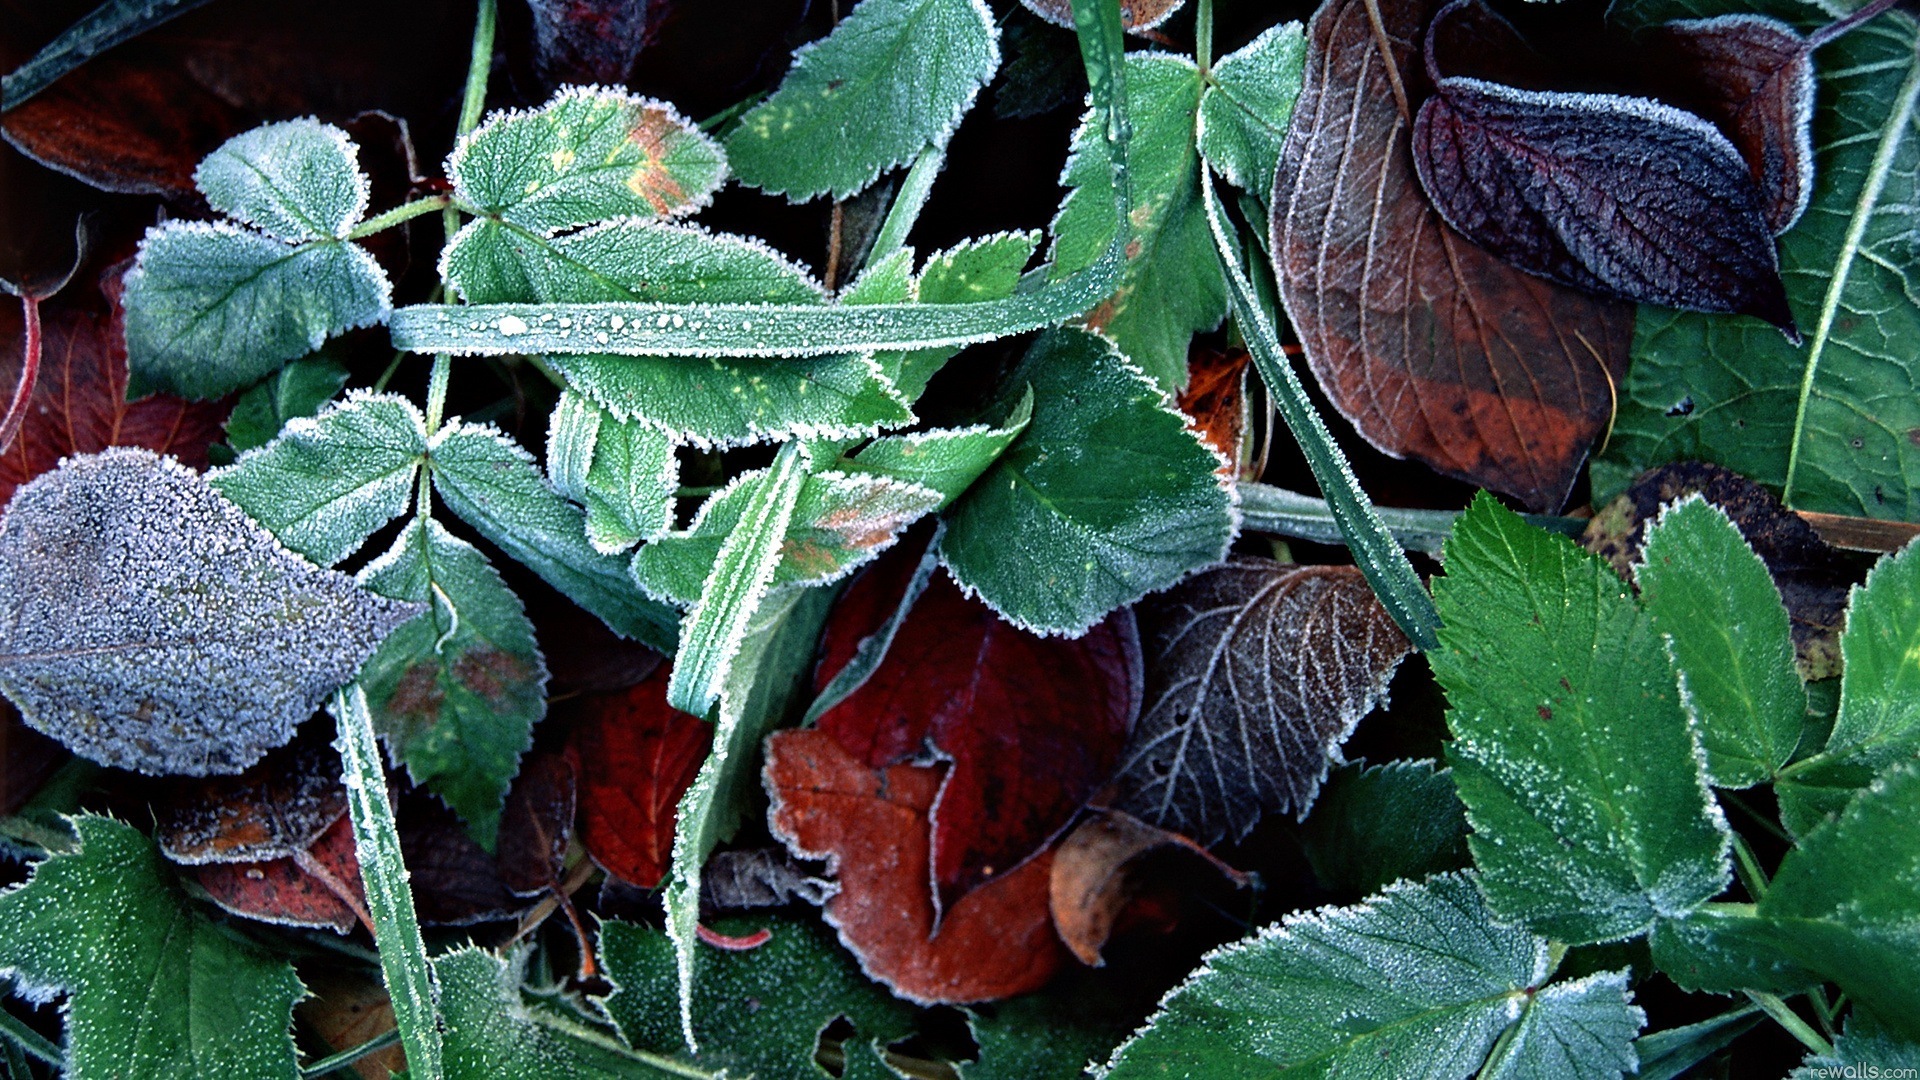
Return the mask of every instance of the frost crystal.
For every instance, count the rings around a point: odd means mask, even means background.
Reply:
[[[117,449],[72,458],[18,490],[0,525],[0,689],[18,705],[25,720],[83,756],[109,765],[152,773],[202,775],[239,772],[290,737],[331,691],[350,679],[383,638],[419,608],[362,592],[344,575],[318,568],[286,550],[190,469],[145,450]]]

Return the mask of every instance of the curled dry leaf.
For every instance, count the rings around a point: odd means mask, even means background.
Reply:
[[[194,876],[216,904],[229,912],[268,923],[309,927],[329,927],[344,935],[358,922],[371,928],[371,918],[367,912],[350,817],[344,814],[309,845],[288,856],[256,861],[211,863],[194,868]]]
[[[812,874],[782,848],[775,847],[717,852],[710,858],[701,875],[702,910],[724,911],[783,906],[798,899],[821,906],[833,895],[835,888],[832,882]]]
[[[1341,745],[1361,718],[1384,700],[1391,677],[1411,647],[1374,596],[1358,569],[1350,566],[1290,566],[1264,559],[1236,557],[1140,604],[1137,611],[1147,663],[1145,704],[1119,776],[1120,793],[1110,805],[1210,845],[1224,837],[1241,838],[1268,812],[1306,813]]]
[[[1066,828],[1087,799],[1110,779],[1139,703],[1139,647],[1131,616],[1124,608],[1078,639],[1041,638],[1004,622],[981,602],[965,597],[945,573],[939,573],[912,608],[882,662],[865,683],[820,717],[817,725],[871,769],[932,759],[951,763],[932,809],[932,877],[943,909],[977,886],[1014,868]],[[916,562],[902,556],[885,561],[853,584],[835,607],[824,635],[816,686],[823,687],[853,659],[859,643],[892,616]]]
[[[303,738],[234,776],[172,782],[170,797],[156,807],[155,837],[168,859],[181,864],[252,862],[287,857],[312,845],[328,828],[347,814],[346,790],[341,783],[339,757],[320,739]]]
[[[1122,24],[1128,32],[1140,33],[1154,29],[1183,7],[1186,0],[1119,0]],[[1022,4],[1030,11],[1053,24],[1070,29],[1074,28],[1071,0],[1021,0]]]
[[[769,739],[764,777],[773,801],[769,823],[776,836],[801,858],[826,858],[840,891],[824,905],[824,915],[869,976],[886,984],[899,996],[922,1004],[978,1002],[1036,990],[1047,982],[1066,955],[1048,916],[1048,894],[1052,854],[1045,851],[961,897],[943,911],[936,933],[934,899],[927,869],[931,858],[932,812],[948,771],[942,767],[902,764],[872,768],[823,730],[780,731]]]
[[[1564,500],[1592,441],[1607,425],[1617,381],[1625,375],[1634,314],[1633,305],[1561,287],[1509,266],[1461,237],[1444,223],[1419,190],[1409,145],[1410,111],[1402,111],[1416,42],[1438,5],[1434,0],[1378,0],[1385,57],[1367,13],[1372,0],[1332,0],[1311,21],[1305,81],[1275,178],[1272,245],[1280,294],[1320,385],[1368,441],[1390,455],[1413,457],[1442,472],[1517,496],[1534,509],[1556,509]]]
[[[627,689],[584,697],[572,738],[580,768],[581,840],[589,855],[612,876],[648,889],[658,884],[671,856],[679,800],[691,784],[712,743],[712,727],[704,721],[671,708],[665,699],[670,667],[662,664],[646,679]]]
[[[1148,855],[1166,851],[1183,852],[1206,865],[1237,886],[1245,887],[1249,879],[1188,838],[1147,824],[1123,812],[1102,809],[1091,812],[1055,849],[1050,876],[1050,908],[1056,932],[1079,960],[1090,966],[1103,966],[1101,951],[1131,903],[1156,882],[1141,874]]]
[[[315,1031],[336,1052],[359,1046],[394,1029],[397,1023],[391,1001],[380,977],[349,969],[316,966],[301,975],[311,995],[294,1007],[297,1017]],[[406,1070],[404,1047],[396,1044],[359,1060],[352,1067],[363,1080],[389,1080],[391,1074]]]
[[[418,608],[365,593],[343,574],[320,569],[287,551],[190,469],[145,450],[116,449],[73,458],[17,490],[0,525],[0,685],[29,723],[94,761],[148,773],[237,773],[286,741],[331,691],[349,680],[387,634]]]

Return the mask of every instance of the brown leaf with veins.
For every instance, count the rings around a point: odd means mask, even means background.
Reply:
[[[1609,422],[1617,382],[1625,375],[1635,308],[1629,302],[1591,297],[1514,269],[1447,228],[1424,197],[1414,172],[1409,141],[1416,45],[1439,4],[1433,0],[1377,0],[1388,51],[1384,58],[1368,16],[1369,0],[1331,0],[1312,19],[1304,85],[1275,178],[1271,239],[1280,293],[1315,375],[1331,400],[1369,442],[1391,456],[1415,458],[1449,475],[1514,495],[1536,510],[1557,509],[1565,499],[1591,444]]]
[[[241,774],[169,782],[170,797],[156,807],[155,837],[169,860],[186,865],[258,861],[283,858],[307,848],[347,813],[346,791],[339,778],[339,757],[322,738],[308,736],[272,753]]]
[[[1180,853],[1209,868],[1237,887],[1245,887],[1250,879],[1217,858],[1189,838],[1155,827],[1118,810],[1095,809],[1056,847],[1050,877],[1050,909],[1056,931],[1076,957],[1089,966],[1104,966],[1100,950],[1120,927],[1134,902],[1150,891],[1164,893],[1169,882],[1148,872],[1149,856],[1167,852]]]
[[[219,862],[196,867],[193,874],[217,905],[232,913],[275,924],[311,927],[329,927],[345,935],[358,922],[373,930],[365,901],[350,817],[344,814],[309,846],[287,857],[249,862]]]
[[[571,840],[576,808],[576,768],[571,753],[547,753],[529,754],[506,797],[499,828],[496,856],[502,882],[517,895],[526,897],[557,889]]]
[[[339,968],[311,965],[300,974],[312,995],[295,1005],[295,1013],[336,1052],[359,1046],[394,1029],[397,1025],[390,997],[378,976]],[[351,1068],[365,1080],[389,1080],[391,1074],[406,1070],[404,1048],[397,1043],[358,1060]]]

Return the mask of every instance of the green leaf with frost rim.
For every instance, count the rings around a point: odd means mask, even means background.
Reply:
[[[1490,1075],[1616,1078],[1638,1065],[1631,1043],[1645,1018],[1632,1004],[1624,970],[1552,985],[1549,942],[1496,920],[1470,878],[1448,874],[1418,885],[1401,881],[1359,905],[1290,915],[1283,922],[1206,955],[1200,968],[1166,996],[1146,1027],[1118,1049],[1101,1075],[1117,1079],[1190,1073],[1197,1061],[1257,1062],[1279,1077],[1337,1076],[1394,1080],[1416,1067],[1421,1075],[1467,1077],[1488,1066]],[[1528,1072],[1547,1063],[1567,1071]]]
[[[1807,695],[1795,669],[1788,613],[1768,570],[1723,511],[1696,495],[1664,510],[1647,531],[1641,563],[1634,568],[1645,608],[1667,644],[1680,678],[1682,704],[1696,724],[1706,756],[1709,780],[1717,787],[1743,788],[1771,779],[1797,748],[1807,708]]]
[[[551,418],[547,448],[548,477],[557,491],[585,507],[587,535],[596,551],[616,555],[665,532],[672,524],[680,472],[672,443],[663,431],[612,417],[585,396],[570,390],[563,392]]]
[[[725,145],[740,181],[800,203],[827,192],[841,200],[865,188],[884,171],[911,160],[925,147],[943,148],[999,63],[998,33],[992,13],[981,0],[862,0],[828,37],[797,50],[793,66],[774,95],[744,115]]]
[[[1222,559],[1236,529],[1231,497],[1216,472],[1222,462],[1187,426],[1153,382],[1125,361],[1106,340],[1083,331],[1057,328],[1038,339],[1008,381],[1007,411],[1031,389],[1034,411],[1026,429],[986,472],[943,513],[948,526],[939,551],[955,580],[1017,626],[1040,633],[1079,635],[1111,611]]]
[[[1036,231],[999,233],[971,240],[930,256],[911,288],[912,298],[922,304],[976,303],[1003,300],[1014,295],[1023,270],[1039,246],[1040,234]],[[958,345],[911,351],[891,350],[875,354],[876,363],[909,403],[918,399],[934,375],[961,349]]]
[[[1607,450],[1593,466],[1596,503],[1618,491],[1646,467],[1678,460],[1712,460],[1783,492],[1787,505],[1802,509],[1908,520],[1920,519],[1920,391],[1920,365],[1910,345],[1920,338],[1920,274],[1911,207],[1920,200],[1920,74],[1913,17],[1898,13],[1880,17],[1819,50],[1813,191],[1808,211],[1781,239],[1781,270],[1795,318],[1809,340],[1798,348],[1758,320],[1641,307],[1633,347],[1633,360]],[[1644,0],[1614,11],[1633,28],[1678,17],[1721,14],[1724,9],[1690,0]],[[1832,18],[1826,9],[1787,0],[1770,0],[1755,11],[1815,27]]]
[[[324,566],[332,566],[360,548],[372,533],[406,512],[413,496],[417,472],[427,452],[428,438],[424,418],[412,403],[397,395],[358,391],[316,417],[295,419],[267,445],[244,453],[233,465],[208,473],[208,482],[291,549]]]
[[[1877,1024],[1858,1013],[1850,1013],[1842,1034],[1834,1042],[1833,1053],[1829,1055],[1815,1054],[1789,1076],[1787,1080],[1820,1080],[1847,1075],[1845,1069],[1857,1070],[1863,1062],[1879,1066],[1883,1075],[1900,1075],[1894,1070],[1905,1069],[1920,1076],[1920,1042],[1900,1040],[1889,1035]]]
[[[1228,309],[1228,297],[1200,199],[1200,157],[1194,140],[1203,84],[1199,70],[1185,57],[1135,53],[1127,58],[1127,90],[1134,129],[1130,147],[1131,234],[1119,289],[1087,315],[1087,322],[1112,336],[1123,352],[1171,393],[1187,384],[1187,352],[1194,333],[1218,328]],[[1054,238],[1051,275],[1056,281],[1093,264],[1114,237],[1116,229],[1106,146],[1101,137],[1097,110],[1081,121],[1061,182],[1070,189],[1050,227]]]
[[[1728,828],[1708,791],[1697,735],[1680,703],[1676,680],[1659,636],[1627,587],[1602,559],[1527,523],[1483,492],[1457,524],[1445,547],[1445,575],[1434,584],[1442,647],[1428,657],[1449,701],[1449,763],[1475,835],[1468,840],[1490,904],[1502,916],[1571,945],[1616,940],[1642,933],[1660,917],[1679,917],[1720,893],[1730,879]]]
[[[264,125],[234,136],[202,161],[194,173],[194,182],[214,210],[288,243],[344,238],[365,213],[369,200],[369,180],[359,169],[358,148],[342,129],[307,118]]]
[[[1270,202],[1274,177],[1304,74],[1306,45],[1300,23],[1294,22],[1269,28],[1243,48],[1221,59],[1213,68],[1211,81],[1202,96],[1199,108],[1198,148],[1205,161],[1237,188],[1255,195],[1263,205]]]
[[[67,993],[66,1075],[78,1080],[135,1075],[156,1080],[223,1075],[295,1078],[299,1072],[291,1033],[292,1007],[306,993],[289,962],[269,956],[206,918],[190,903],[152,841],[127,824],[88,814],[71,819],[79,847],[35,865],[30,881],[0,895],[0,919],[8,929],[0,938],[0,972],[18,980],[18,989],[39,1001]]]
[[[236,454],[267,444],[294,418],[313,416],[344,387],[349,378],[349,372],[341,363],[323,351],[292,362],[243,393],[235,405],[224,426],[228,448]]]
[[[1400,760],[1371,767],[1360,761],[1331,771],[1310,814],[1301,825],[1300,844],[1317,878],[1328,888],[1366,895],[1402,878],[1418,880],[1436,872],[1459,869],[1468,864],[1467,823],[1449,770],[1430,760]]]
[[[1032,417],[1033,400],[1030,388],[1004,423],[997,425],[977,424],[965,428],[937,429],[874,439],[841,464],[847,469],[931,489],[939,495],[938,509],[944,509],[977,480],[1025,430]]]
[[[546,714],[547,667],[521,603],[478,549],[452,535],[430,518],[416,517],[388,552],[359,572],[358,583],[373,592],[422,605],[422,613],[397,629],[364,665],[360,676],[376,725],[396,759],[405,763],[412,782],[433,792],[464,818],[474,838],[491,851],[505,795],[532,740],[532,729]]]

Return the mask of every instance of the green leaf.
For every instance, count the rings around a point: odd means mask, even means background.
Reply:
[[[376,593],[425,605],[423,612],[391,634],[360,672],[377,728],[414,783],[435,793],[464,818],[476,840],[491,851],[505,794],[531,741],[533,725],[545,715],[547,668],[521,603],[477,549],[449,534],[437,521],[417,516],[384,556],[362,569],[357,582]]]
[[[13,110],[80,65],[111,48],[204,4],[208,0],[109,0],[73,24],[21,66],[0,79],[0,111]]]
[[[979,424],[957,429],[937,429],[874,439],[842,463],[848,469],[931,489],[939,495],[938,509],[943,509],[955,500],[985,472],[1025,430],[1032,417],[1033,399],[1030,388],[1002,426]]]
[[[1848,1017],[1844,1031],[1834,1043],[1833,1052],[1828,1055],[1814,1054],[1789,1076],[1789,1080],[1826,1080],[1831,1077],[1844,1077],[1852,1070],[1858,1076],[1862,1065],[1878,1066],[1881,1076],[1920,1075],[1920,1043],[1902,1040],[1891,1036],[1869,1018],[1853,1012]]]
[[[1138,1027],[1142,1003],[1132,1000],[1139,990],[1123,994],[1122,988],[1088,969],[1078,968],[1064,972],[1045,991],[966,1009],[968,1028],[978,1048],[976,1061],[954,1065],[962,1080],[1027,1080],[1079,1077],[1103,1060]]]
[[[236,454],[262,446],[271,441],[291,419],[314,415],[345,386],[350,374],[342,363],[322,351],[292,362],[243,393],[236,403],[225,424],[227,447]]]
[[[1438,872],[1459,869],[1468,864],[1466,820],[1449,771],[1427,760],[1389,762],[1382,765],[1348,764],[1331,773],[1301,831],[1301,844],[1316,877],[1329,889],[1366,896],[1401,878],[1418,880]]]
[[[317,350],[329,336],[384,321],[391,312],[391,288],[384,271],[362,248],[340,240],[322,240],[296,245],[228,224],[174,221],[149,231],[125,280],[126,331],[131,395],[165,392],[196,399],[220,397],[256,382],[285,363]]]
[[[1011,378],[1003,407],[1009,413],[1031,388],[1033,416],[1018,440],[944,513],[949,527],[940,544],[943,560],[958,582],[1016,625],[1043,633],[1080,634],[1112,611],[1222,558],[1236,529],[1229,494],[1215,473],[1220,461],[1167,405],[1159,389],[1098,336],[1063,328],[1041,336]]]
[[[1471,879],[1445,874],[1421,885],[1401,882],[1361,905],[1291,915],[1280,924],[1208,954],[1201,968],[1168,995],[1146,1028],[1118,1049],[1105,1075],[1116,1079],[1187,1073],[1196,1062],[1231,1061],[1293,1075],[1396,1079],[1414,1069],[1431,1076],[1487,1075],[1617,1077],[1637,1064],[1631,1042],[1645,1018],[1630,1002],[1625,971],[1545,986],[1551,968],[1548,941],[1495,921]]]
[[[552,416],[548,444],[548,476],[556,490],[587,508],[586,531],[593,548],[605,554],[619,554],[666,531],[672,524],[679,472],[673,445],[664,431],[614,418],[582,394],[565,390]]]
[[[618,633],[670,653],[675,649],[677,614],[642,595],[629,578],[624,560],[595,551],[586,537],[584,514],[549,487],[527,452],[495,428],[452,421],[433,438],[429,454],[435,492],[458,514],[489,540]]]
[[[360,548],[372,533],[405,512],[413,496],[418,467],[426,455],[428,440],[424,418],[413,404],[401,396],[360,391],[313,418],[295,418],[271,443],[243,454],[232,466],[209,473],[208,482],[289,548],[324,566],[333,565]]]
[[[991,302],[1013,296],[1022,271],[1037,249],[1040,235],[1037,231],[999,233],[969,241],[930,257],[916,280],[912,296],[921,304],[950,304]],[[909,403],[919,398],[932,378],[959,350],[958,346],[921,350],[890,350],[875,354],[883,372]]]
[[[998,34],[991,11],[979,0],[863,0],[827,37],[800,50],[777,92],[743,116],[727,140],[727,151],[742,182],[799,202],[827,193],[841,200],[865,188],[884,171],[914,159],[924,146],[944,147],[978,93],[999,65]]]
[[[1681,1027],[1645,1034],[1635,1041],[1635,1049],[1640,1059],[1639,1080],[1675,1080],[1701,1061],[1723,1049],[1758,1024],[1762,1018],[1756,1006],[1748,1005],[1707,1020]]]
[[[77,849],[40,862],[26,884],[0,894],[0,966],[36,999],[67,993],[66,1075],[78,1080],[95,1077],[190,1078],[225,1075],[292,1078],[298,1075],[291,1025],[293,1004],[306,993],[289,962],[269,956],[212,922],[191,905],[153,843],[128,824],[84,814],[71,820],[79,841]]]
[[[1770,572],[1723,511],[1696,495],[1665,510],[1647,531],[1642,562],[1634,571],[1655,630],[1665,637],[1680,678],[1681,701],[1699,731],[1711,783],[1718,787],[1743,788],[1768,780],[1795,754],[1807,708],[1807,695],[1795,669],[1788,614]]]
[[[1134,122],[1130,151],[1132,221],[1126,268],[1117,291],[1086,317],[1089,324],[1110,334],[1125,354],[1172,393],[1187,382],[1187,353],[1193,333],[1215,329],[1227,313],[1228,299],[1201,205],[1195,128],[1202,88],[1201,74],[1188,58],[1158,53],[1134,53],[1126,61],[1129,110]],[[1109,162],[1095,110],[1082,121],[1062,180],[1070,189],[1053,221],[1052,277],[1057,280],[1094,263],[1113,238],[1117,227],[1110,191]]]
[[[309,118],[264,125],[233,137],[202,161],[193,177],[212,209],[288,243],[344,238],[368,209],[369,181],[359,169],[358,148],[341,129]]]
[[[1493,909],[1570,945],[1616,940],[1643,932],[1660,916],[1680,917],[1720,892],[1730,879],[1727,826],[1708,794],[1696,736],[1679,701],[1674,674],[1653,623],[1606,562],[1566,540],[1531,526],[1483,492],[1460,520],[1446,546],[1446,575],[1435,583],[1442,647],[1428,658],[1449,699],[1450,763],[1474,833],[1469,843]]]
[[[1212,69],[1213,78],[1200,101],[1198,149],[1208,164],[1237,188],[1256,195],[1263,205],[1270,201],[1274,175],[1303,78],[1306,52],[1303,31],[1297,22],[1272,27],[1238,51],[1220,60]]]
[[[1791,309],[1809,341],[1797,347],[1757,320],[1642,307],[1636,329],[1632,365],[1606,452],[1593,468],[1596,503],[1617,492],[1645,467],[1682,459],[1713,461],[1778,489],[1792,508],[1911,520],[1920,519],[1920,446],[1910,434],[1920,428],[1920,364],[1909,344],[1920,337],[1920,271],[1916,271],[1912,208],[1920,199],[1920,64],[1915,58],[1916,26],[1909,15],[1882,17],[1820,49],[1816,98],[1814,184],[1809,210],[1781,239],[1781,269]],[[1642,0],[1623,11],[1631,26],[1727,9],[1688,0]],[[1752,10],[1809,26],[1829,21],[1826,8],[1775,0]]]
[[[718,146],[666,104],[604,87],[567,87],[537,110],[498,112],[460,141],[445,165],[457,198],[480,211],[484,221],[497,220],[542,235],[615,217],[674,217],[703,208],[726,177],[726,161]]]
[[[848,1043],[899,1039],[913,1030],[913,1010],[867,979],[849,954],[817,920],[771,915],[720,921],[714,928],[722,934],[747,935],[768,928],[773,936],[762,945],[739,953],[704,947],[695,957],[694,1014],[700,1064],[736,1075],[796,1080],[829,1075],[813,1061],[819,1035],[841,1016],[856,1028]],[[611,920],[600,931],[601,961],[614,990],[604,1005],[623,1036],[636,1048],[666,1054],[686,1055],[688,1051],[676,1018],[676,962],[672,941],[658,929]]]

